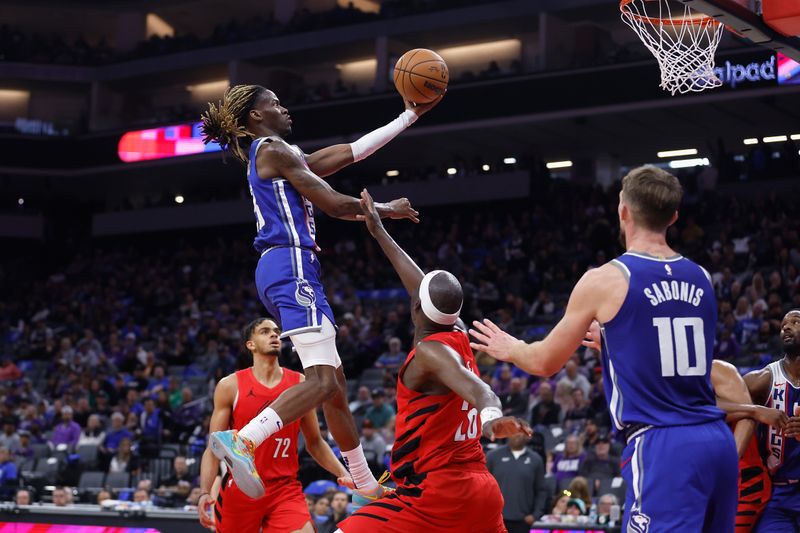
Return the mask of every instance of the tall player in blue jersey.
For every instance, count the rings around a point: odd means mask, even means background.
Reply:
[[[276,432],[320,405],[357,490],[366,497],[378,496],[382,491],[367,465],[346,397],[346,383],[335,341],[336,333],[333,314],[320,281],[320,266],[316,255],[314,205],[332,217],[354,221],[362,212],[360,200],[337,192],[321,178],[368,156],[387,143],[440,101],[418,106],[406,101],[406,110],[393,121],[350,144],[341,144],[322,149],[307,156],[295,145],[290,145],[283,139],[291,133],[292,122],[288,112],[273,92],[256,85],[238,85],[228,89],[218,107],[212,104],[202,118],[205,142],[216,141],[245,165],[257,223],[256,250],[261,255],[255,275],[259,297],[273,317],[280,321],[283,338],[290,338],[304,367],[307,380],[283,393],[240,431],[214,432],[209,445],[216,456],[227,463],[238,487],[250,497],[257,498],[264,494],[264,487],[254,465],[254,449]],[[375,204],[381,217],[418,221],[416,212],[405,197],[388,203]]]
[[[754,402],[785,412],[790,418],[784,433],[777,428],[764,425],[760,427],[760,436],[767,454],[766,465],[772,479],[773,492],[754,531],[758,533],[787,533],[800,531],[800,444],[797,440],[800,436],[800,343],[800,310],[792,310],[786,314],[782,322],[781,335],[784,357],[761,370],[749,373],[745,378]]]
[[[613,424],[626,435],[627,445],[623,455],[623,473],[628,488],[625,519],[627,532],[733,532],[737,500],[737,454],[732,434],[723,421],[724,413],[716,407],[710,376],[718,308],[708,272],[672,250],[666,242],[666,229],[676,221],[683,191],[676,177],[649,165],[633,170],[623,178],[618,211],[622,237],[627,253],[583,275],[571,294],[564,316],[544,340],[528,344],[505,333],[488,320],[473,323],[474,348],[514,364],[535,375],[550,376],[559,370],[582,342],[594,319],[601,323],[605,388]]]

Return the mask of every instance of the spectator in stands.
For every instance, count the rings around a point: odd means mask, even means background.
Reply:
[[[20,448],[20,438],[16,430],[16,419],[12,416],[7,416],[3,421],[3,431],[0,435],[0,446],[7,448],[13,453],[16,453]]]
[[[570,498],[567,503],[566,515],[569,516],[576,517],[586,515],[587,511],[587,505],[583,500],[575,498]]]
[[[106,437],[102,427],[100,418],[97,414],[93,414],[88,418],[86,428],[81,433],[78,442],[78,446],[85,445],[93,445],[100,446]]]
[[[517,376],[511,379],[508,393],[500,398],[502,405],[504,415],[524,418],[528,407],[528,392],[525,390],[523,380]]]
[[[190,474],[186,456],[176,456],[173,461],[173,472],[171,476],[162,481],[159,490],[177,490],[178,484],[183,481],[189,483],[190,487],[195,484]]]
[[[552,472],[558,482],[567,479],[575,477],[578,473],[585,456],[582,450],[579,438],[575,435],[571,435],[566,438],[563,452],[555,454],[553,460]]]
[[[562,517],[566,514],[567,504],[571,497],[571,493],[565,489],[558,494],[551,511],[549,514],[542,517],[542,522],[549,523],[560,522]]]
[[[23,375],[21,370],[17,366],[11,359],[6,357],[7,358],[3,358],[2,363],[0,367],[0,381],[12,381],[16,380],[21,379]]]
[[[579,470],[580,475],[591,480],[594,486],[592,490],[596,493],[600,486],[600,480],[613,478],[621,475],[619,463],[619,458],[610,455],[611,446],[608,434],[602,434],[598,438],[593,452],[589,454],[581,466]]]
[[[151,496],[147,490],[143,489],[137,489],[134,493],[133,498],[133,502],[138,504],[144,507],[148,507],[152,505],[152,501]]]
[[[395,370],[400,368],[405,361],[407,354],[406,352],[401,350],[401,340],[397,337],[393,337],[389,339],[388,346],[388,351],[384,352],[378,359],[375,364],[375,367],[380,368],[387,368]]]
[[[525,435],[516,435],[509,438],[507,444],[488,453],[486,459],[488,469],[497,481],[504,498],[503,518],[509,533],[528,533],[534,521],[544,514],[547,492],[544,479],[545,465],[540,456],[525,447],[530,438]]]
[[[68,406],[64,406],[61,410],[61,422],[55,426],[51,440],[52,446],[57,446],[64,444],[71,448],[76,446],[81,434],[81,429],[79,425],[73,421],[73,409]]]
[[[383,470],[383,460],[386,449],[386,444],[382,436],[375,428],[373,422],[369,419],[365,419],[362,423],[362,435],[360,439],[361,445],[370,467],[374,474],[379,477]]]
[[[715,348],[715,358],[722,359],[728,361],[732,361],[740,356],[741,350],[739,343],[736,338],[731,329],[725,328],[720,335],[719,339]]]
[[[330,507],[330,502],[328,498],[322,495],[314,504],[312,514],[317,529],[321,528],[324,525],[331,519],[329,511]]]
[[[571,387],[571,389],[579,388],[583,391],[583,395],[588,398],[590,391],[591,385],[586,377],[580,373],[578,364],[573,357],[566,363],[562,378],[558,381],[557,386],[563,383],[568,383]]]
[[[59,486],[53,490],[52,497],[52,501],[54,506],[64,507],[69,505],[69,501],[66,488]]]
[[[31,433],[26,430],[21,430],[18,432],[19,438],[19,446],[16,451],[14,455],[19,458],[24,459],[32,459],[34,455],[34,451],[31,440]]]
[[[140,416],[139,427],[139,434],[141,438],[142,447],[156,447],[161,443],[162,435],[164,429],[160,409],[156,407],[155,400],[151,395],[145,398],[143,403],[144,409]]]
[[[140,468],[138,455],[132,449],[132,444],[130,438],[125,437],[120,440],[116,452],[110,461],[108,473],[122,473],[124,472],[138,475]]]
[[[559,424],[561,420],[561,407],[554,400],[554,395],[552,387],[549,382],[545,381],[540,384],[538,391],[537,400],[532,410],[531,417],[531,426],[535,428],[538,426],[549,426]]]
[[[203,414],[201,404],[194,401],[192,390],[188,387],[184,387],[181,391],[182,404],[177,409],[174,414],[174,422],[179,433],[177,438],[180,440],[182,434],[191,433],[197,424],[202,422]]]
[[[577,476],[570,481],[567,491],[568,490],[571,494],[573,499],[578,499],[584,502],[585,506],[584,511],[590,507],[592,503],[588,480],[582,476]]]
[[[116,453],[120,443],[124,439],[128,439],[129,441],[133,439],[133,434],[126,428],[123,425],[125,417],[121,412],[114,412],[111,417],[111,427],[106,434],[99,451],[107,455],[110,461],[110,456]]]
[[[564,424],[567,431],[579,430],[582,429],[587,419],[591,418],[594,414],[592,409],[581,388],[575,388],[572,392],[572,407],[566,413],[564,419]]]
[[[338,491],[333,494],[330,505],[331,509],[331,518],[327,521],[318,529],[318,533],[334,533],[337,529],[337,524],[349,516],[347,510],[349,502],[348,495],[344,492]]]
[[[377,388],[372,391],[372,404],[367,410],[365,416],[366,419],[370,420],[375,428],[382,429],[386,427],[391,419],[395,414],[394,410],[385,402],[386,397],[385,392],[382,388]]]
[[[16,485],[17,484],[18,476],[17,466],[13,460],[10,450],[4,446],[0,446],[0,487],[3,493],[8,492],[2,489],[7,489]]]
[[[512,374],[511,366],[504,362],[495,373],[495,375],[492,379],[491,385],[492,389],[498,397],[502,397],[508,394],[511,386]]]
[[[22,489],[18,489],[15,495],[15,503],[17,506],[28,505],[32,504],[31,494],[29,490],[25,488],[20,488]]]
[[[349,407],[354,416],[363,416],[371,404],[371,396],[369,388],[365,386],[360,386],[358,389],[356,399],[349,404]]]
[[[597,508],[597,524],[604,525],[609,523],[609,518],[612,505],[618,505],[617,497],[614,494],[608,493],[603,495],[598,499]]]

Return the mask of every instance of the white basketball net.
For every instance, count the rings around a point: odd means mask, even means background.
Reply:
[[[661,80],[660,87],[673,95],[677,93],[698,92],[708,89],[721,86],[722,82],[715,74],[715,53],[725,26],[712,18],[695,12],[686,5],[675,6],[675,15],[669,5],[672,0],[622,0],[620,7],[622,20],[636,32],[644,44],[657,59],[661,72]]]

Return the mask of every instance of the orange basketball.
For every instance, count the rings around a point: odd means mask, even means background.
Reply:
[[[449,72],[446,64],[440,56],[431,50],[422,48],[409,50],[399,58],[394,70],[394,80],[395,86],[403,98],[412,102],[422,104],[430,102],[434,100],[445,92],[449,81]]]

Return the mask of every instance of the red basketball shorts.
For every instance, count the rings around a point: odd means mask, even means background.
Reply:
[[[472,533],[506,533],[502,517],[504,501],[496,481],[482,463],[456,465],[430,472],[416,485],[409,484],[399,486],[395,492],[363,507],[351,516],[337,525],[344,533],[406,533],[424,531]]]
[[[214,515],[216,531],[220,533],[241,533],[263,531],[273,533],[288,533],[302,528],[311,518],[301,484],[295,478],[287,478],[265,481],[266,491],[262,498],[255,500],[242,493],[230,477],[226,475],[219,495],[215,503]]]

